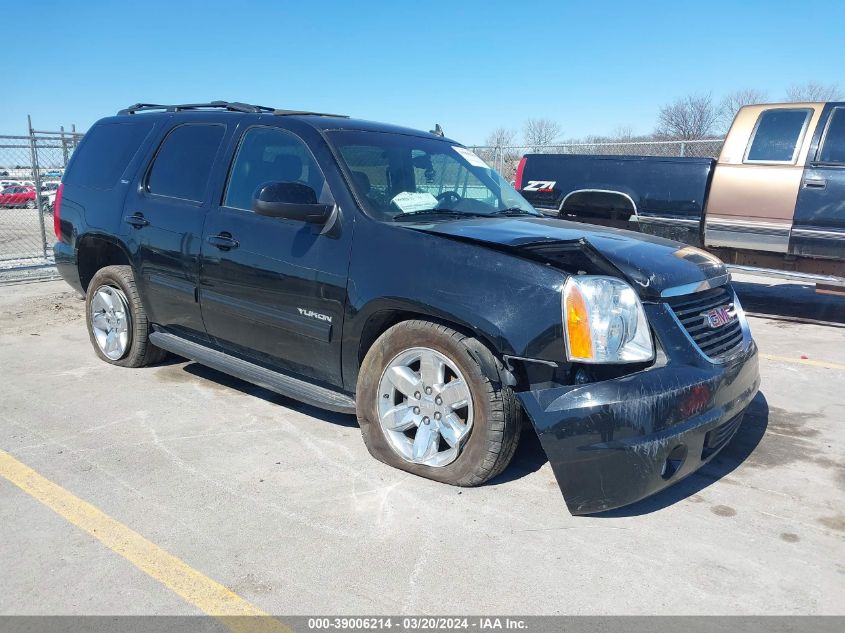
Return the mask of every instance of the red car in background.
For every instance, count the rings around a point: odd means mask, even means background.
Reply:
[[[22,207],[30,209],[36,208],[36,191],[34,187],[22,185],[16,185],[5,188],[0,193],[0,207]]]

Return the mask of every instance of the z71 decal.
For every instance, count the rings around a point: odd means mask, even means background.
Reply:
[[[526,185],[523,189],[524,191],[553,192],[556,181],[533,181],[528,181]]]

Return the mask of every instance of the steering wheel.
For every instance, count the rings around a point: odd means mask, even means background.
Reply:
[[[436,198],[439,202],[447,202],[447,199],[454,204],[459,203],[463,198],[453,190],[446,190],[437,195]]]

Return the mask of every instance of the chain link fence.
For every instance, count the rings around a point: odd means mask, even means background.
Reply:
[[[0,275],[5,279],[10,278],[12,272],[31,271],[52,265],[52,246],[55,240],[52,214],[57,190],[69,158],[83,136],[74,130],[51,132],[33,130],[30,125],[29,135],[23,136],[0,135]]]
[[[724,139],[708,139],[687,141],[640,141],[554,144],[538,146],[475,146],[471,149],[510,182],[515,178],[516,168],[522,156],[528,153],[563,154],[657,156],[662,157],[696,157],[717,158],[721,150]]]

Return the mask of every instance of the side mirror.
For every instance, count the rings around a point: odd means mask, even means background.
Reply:
[[[252,201],[252,208],[256,214],[271,217],[278,217],[318,224],[324,224],[331,215],[334,205],[318,203],[315,191],[310,187],[301,183],[293,182],[270,182],[260,185],[255,191]]]

